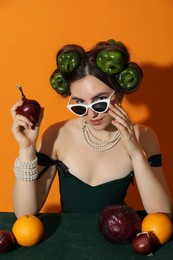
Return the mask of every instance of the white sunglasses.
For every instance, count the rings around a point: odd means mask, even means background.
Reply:
[[[70,104],[71,99],[71,95],[68,102],[67,107],[70,111],[76,115],[81,116],[83,116],[87,114],[89,108],[93,110],[94,112],[99,113],[104,113],[108,110],[110,103],[111,98],[115,92],[116,91],[113,91],[110,96],[106,99],[97,101],[89,104]]]

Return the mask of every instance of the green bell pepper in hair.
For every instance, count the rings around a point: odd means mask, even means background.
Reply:
[[[66,93],[67,89],[68,91],[68,84],[67,82],[62,76],[58,71],[57,74],[56,72],[50,81],[51,85],[55,91],[59,93],[59,94],[63,94]]]
[[[138,87],[140,79],[139,75],[137,71],[137,70],[134,69],[130,67],[128,67],[122,71],[118,76],[118,79],[117,80],[119,85],[121,89],[128,92],[132,91],[136,88]]]
[[[109,42],[107,43],[114,45],[116,44],[116,41],[114,39],[110,39],[106,41]]]
[[[112,45],[122,45],[124,44],[120,41],[115,41],[114,39],[110,39],[106,41],[108,42],[108,43]]]
[[[102,50],[97,54],[96,61],[97,66],[105,73],[109,74],[110,75],[116,74],[120,72],[123,69],[124,65],[124,61],[122,53],[118,51],[110,50]]]
[[[69,73],[73,71],[74,71],[74,70],[79,64],[81,60],[81,58],[79,54],[80,53],[74,52],[63,52],[59,54],[57,58],[57,62],[59,66],[60,71],[62,72]]]

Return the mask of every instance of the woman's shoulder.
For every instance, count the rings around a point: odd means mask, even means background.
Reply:
[[[146,125],[140,124],[134,124],[135,133],[138,135],[143,135],[150,136],[157,135],[154,129]]]
[[[73,127],[78,124],[78,118],[73,118],[75,119],[70,119],[62,121],[57,122],[50,125],[50,127],[49,125],[45,131],[46,132],[50,132],[54,131],[52,132],[56,131],[56,132],[62,129],[65,129],[63,130]]]
[[[56,137],[60,137],[62,135],[69,134],[76,130],[80,125],[79,119],[77,118],[73,118],[75,119],[71,119],[58,122],[51,125],[44,131],[43,136],[44,137],[50,139],[48,138],[54,137],[52,138],[56,139]]]
[[[148,126],[141,124],[135,124],[134,127],[135,132],[138,140],[139,142],[146,152],[152,155],[160,152],[160,146],[158,136],[155,130],[152,128]]]
[[[40,141],[38,145],[38,150],[50,156],[55,159],[56,159],[57,150],[58,148],[56,147],[61,147],[65,145],[68,141],[70,137],[72,132],[74,132],[74,130],[72,129],[76,128],[79,123],[78,122],[76,119],[71,119],[69,120],[61,121],[53,124],[47,127],[46,129],[43,133],[41,137]]]

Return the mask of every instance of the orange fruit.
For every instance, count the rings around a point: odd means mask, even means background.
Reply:
[[[44,228],[43,224],[39,218],[33,215],[23,215],[17,219],[13,225],[12,230],[13,233],[19,245],[27,247],[35,245],[42,239],[44,232]]]
[[[149,214],[143,219],[141,227],[142,232],[148,232],[152,231],[155,235],[158,240],[159,245],[160,244],[163,244],[167,242],[170,238],[173,232],[173,226],[171,221],[168,216],[162,213],[152,213],[150,214]]]

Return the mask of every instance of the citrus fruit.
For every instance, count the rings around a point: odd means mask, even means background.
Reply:
[[[141,228],[142,232],[148,232],[152,231],[155,235],[157,237],[158,241],[159,244],[163,244],[167,242],[170,238],[172,234],[173,230],[173,226],[171,221],[168,216],[162,213],[153,213],[149,214],[143,219]]]
[[[39,218],[33,215],[23,215],[17,219],[13,225],[12,230],[13,233],[19,245],[27,247],[35,245],[42,239],[44,232],[44,228],[43,224]]]

